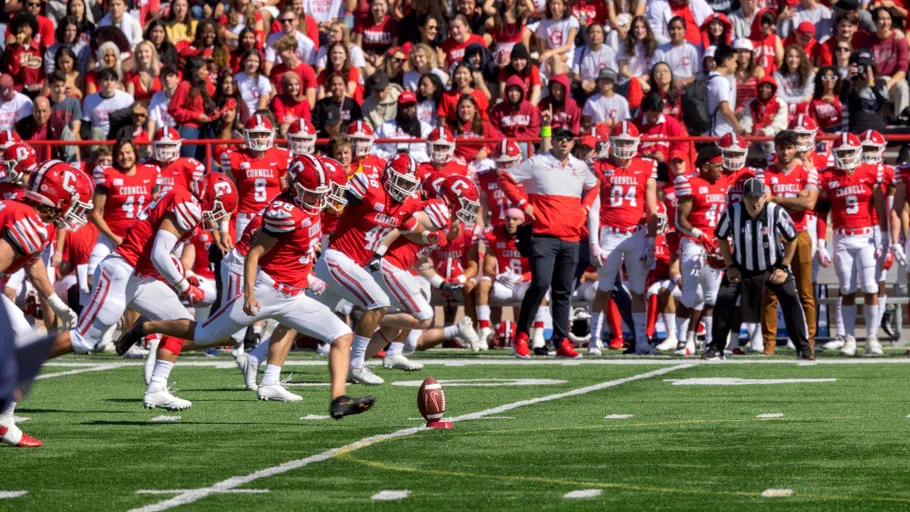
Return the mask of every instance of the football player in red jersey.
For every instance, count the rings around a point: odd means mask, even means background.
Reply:
[[[757,177],[763,180],[763,171],[745,166],[748,151],[748,147],[744,140],[733,132],[723,135],[717,143],[722,155],[724,176],[729,186],[727,194],[727,204],[731,205],[741,201],[743,194],[743,185],[748,178]]]
[[[316,275],[330,287],[318,300],[334,309],[342,299],[361,307],[365,312],[356,329],[351,358],[351,379],[376,386],[384,382],[364,365],[364,357],[371,338],[390,305],[389,298],[365,266],[372,260],[381,258],[382,243],[388,234],[420,208],[421,202],[414,193],[419,185],[416,162],[407,154],[397,154],[389,161],[382,174],[366,168],[351,179],[346,197],[348,201],[337,227],[315,268]]]
[[[141,213],[130,227],[123,242],[98,267],[92,298],[84,310],[79,324],[54,349],[55,356],[69,352],[85,353],[91,351],[107,330],[118,321],[128,307],[154,319],[175,318],[193,318],[179,299],[193,305],[204,300],[204,291],[188,282],[171,254],[178,245],[188,240],[197,229],[213,230],[235,211],[238,199],[235,185],[222,174],[213,172],[193,185],[193,192],[174,189],[160,196]],[[191,406],[190,402],[173,396],[167,389],[167,380],[183,345],[183,340],[164,337],[157,351],[153,372],[143,400],[144,406],[171,409],[185,409]],[[125,353],[133,344],[116,346],[119,354]]]
[[[264,116],[254,115],[246,122],[244,133],[247,148],[224,152],[222,156],[221,165],[224,172],[236,182],[240,200],[238,211],[234,225],[235,231],[234,240],[239,239],[248,223],[268,204],[270,200],[287,187],[285,178],[290,160],[290,152],[285,149],[273,147],[274,131],[271,121]]]
[[[878,167],[881,171],[881,189],[887,212],[890,213],[896,191],[894,167],[884,164],[883,156],[887,143],[882,135],[874,130],[867,130],[860,135],[862,151],[863,163]],[[886,233],[883,235],[879,229],[877,211],[873,209],[873,227],[875,231],[876,246],[880,248],[880,254],[876,254],[876,280],[879,284],[878,299],[878,319],[874,325],[880,326],[887,304],[887,273],[894,261],[893,253],[890,249],[890,234]]]
[[[647,297],[648,303],[647,336],[652,339],[655,332],[658,315],[662,315],[668,338],[654,349],[658,350],[674,350],[678,342],[676,336],[676,301],[681,296],[678,286],[671,279],[671,252],[666,240],[666,236],[669,226],[669,222],[662,192],[658,186],[657,221],[657,235],[655,239],[655,263],[648,273],[648,284]]]
[[[603,329],[604,311],[613,289],[620,267],[624,262],[632,298],[632,312],[636,344],[635,351],[638,355],[650,354],[652,350],[646,332],[647,315],[644,293],[648,270],[654,262],[657,202],[656,193],[657,161],[637,158],[640,135],[634,124],[625,121],[615,125],[611,131],[610,148],[611,156],[607,159],[598,159],[593,162],[593,170],[600,182],[601,191],[588,216],[589,240],[592,264],[600,269],[600,279],[592,308],[591,331],[592,335],[589,345],[589,354],[599,355],[603,347],[600,337]]]
[[[789,122],[789,128],[797,137],[797,145],[796,158],[800,159],[804,168],[808,170],[815,169],[817,173],[833,165],[833,159],[830,151],[824,152],[819,152],[818,147],[825,147],[827,143],[817,144],[816,139],[818,124],[811,116],[804,114],[799,114]],[[826,248],[827,219],[830,208],[830,202],[816,199],[815,208],[805,213],[806,230],[811,238],[813,259],[812,266],[812,282],[815,283],[819,268],[819,251]]]
[[[291,165],[296,168],[289,173],[293,185],[270,201],[264,214],[261,228],[252,243],[244,263],[244,294],[228,301],[205,322],[198,323],[189,318],[153,322],[141,322],[125,333],[118,342],[118,346],[130,344],[149,333],[160,333],[193,341],[189,348],[200,348],[217,343],[238,330],[261,320],[272,319],[303,334],[331,343],[329,366],[331,378],[331,397],[330,414],[337,419],[347,415],[360,413],[370,408],[375,400],[371,397],[352,399],[345,394],[349,353],[352,339],[351,330],[324,305],[306,295],[310,273],[321,234],[320,215],[330,189],[331,179],[317,158],[301,158]]]
[[[308,119],[299,118],[289,126],[287,132],[288,148],[293,156],[299,156],[307,154],[314,154],[315,150],[316,136],[316,130]]]
[[[158,185],[160,194],[174,188],[178,188],[189,191],[193,182],[197,181],[202,178],[207,171],[202,163],[193,158],[185,157],[180,157],[181,139],[179,134],[174,128],[163,127],[156,130],[151,143],[151,159],[145,163],[159,167]]]
[[[88,176],[67,164],[57,160],[51,160],[33,172],[22,199],[0,201],[0,228],[3,232],[0,242],[0,274],[4,283],[9,275],[23,268],[38,294],[67,326],[76,322],[78,316],[54,292],[53,287],[47,277],[47,271],[40,255],[54,237],[56,228],[78,229],[86,223],[85,212],[91,208],[92,182]],[[15,447],[41,447],[40,441],[25,434],[16,426],[14,413],[16,404],[12,403],[6,410],[0,411],[0,442]],[[23,313],[5,296],[0,296],[9,317],[10,326],[17,340],[32,336],[33,332]],[[63,335],[58,335],[57,344]]]
[[[451,131],[445,127],[434,128],[427,138],[427,151],[430,161],[419,165],[419,174],[423,183],[423,197],[436,197],[436,190],[445,178],[453,175],[468,176],[468,167],[454,158],[455,138]]]
[[[382,174],[386,166],[386,161],[376,156],[371,154],[372,146],[374,138],[374,133],[371,127],[364,121],[355,121],[350,124],[346,130],[346,133],[352,143],[353,149],[353,159],[349,176],[355,173],[366,171],[373,173]]]
[[[0,199],[4,200],[11,199],[21,199],[24,195],[24,188],[28,181],[29,175],[37,166],[38,162],[36,153],[30,145],[23,143],[13,143],[3,153],[3,168],[0,177]]]
[[[506,222],[506,211],[512,204],[498,185],[498,175],[501,170],[507,170],[519,164],[522,160],[521,150],[517,143],[509,139],[505,139],[495,146],[492,157],[495,167],[477,173],[476,178],[480,194],[480,198],[483,212],[479,217],[488,226],[493,228],[503,226]],[[489,335],[492,336],[492,329]]]
[[[716,251],[716,244],[713,233],[718,220],[726,205],[727,184],[723,176],[723,158],[720,148],[714,146],[700,150],[695,166],[699,169],[699,176],[676,176],[674,183],[677,200],[676,227],[680,234],[680,268],[683,276],[681,302],[691,311],[687,333],[682,333],[675,355],[694,355],[696,350],[696,337],[700,319],[705,321],[706,345],[710,342],[712,310],[721,279],[721,271],[705,264],[706,257]]]
[[[873,209],[877,212],[879,226],[882,232],[887,232],[887,216],[881,184],[882,169],[877,165],[863,163],[861,141],[857,136],[849,133],[838,133],[832,149],[835,163],[834,168],[824,171],[819,181],[820,193],[831,200],[834,237],[834,265],[840,285],[840,294],[843,298],[841,307],[845,331],[845,344],[841,350],[842,355],[852,356],[856,355],[855,322],[856,312],[857,272],[864,296],[864,315],[867,326],[874,326],[878,319],[877,304],[878,284],[876,280],[877,255],[883,252],[874,235],[874,224]],[[871,327],[868,332],[865,353],[869,355],[882,355],[882,348],[877,338],[877,329]]]
[[[476,224],[469,225],[463,223],[459,226],[453,226],[448,243],[443,247],[437,247],[430,255],[436,275],[429,281],[433,288],[438,289],[445,299],[452,298],[460,288],[464,301],[463,305],[466,317],[474,318],[476,314],[474,307],[474,290],[477,284],[476,279],[479,273],[479,242],[482,237],[483,228]],[[457,311],[457,304],[447,300],[444,310],[446,324],[453,324]],[[545,343],[541,335],[539,341]]]

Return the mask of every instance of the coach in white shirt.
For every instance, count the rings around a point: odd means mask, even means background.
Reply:
[[[598,75],[597,84],[601,93],[587,99],[582,112],[582,126],[587,130],[592,124],[606,123],[610,126],[618,122],[630,119],[630,112],[627,99],[613,91],[617,80],[617,72],[610,68],[602,68]]]
[[[707,76],[707,101],[708,113],[711,118],[711,128],[705,135],[721,136],[733,132],[741,135],[745,132],[734,113],[735,101],[735,87],[727,77],[735,73],[737,64],[735,51],[731,46],[724,45],[717,48],[715,52],[716,69]]]
[[[664,62],[670,66],[677,86],[681,87],[694,81],[701,68],[701,53],[697,47],[686,40],[686,21],[679,17],[674,17],[670,22],[669,26],[670,42],[660,45],[657,49],[652,59],[653,63]]]

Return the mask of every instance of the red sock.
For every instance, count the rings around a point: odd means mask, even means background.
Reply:
[[[481,329],[490,327],[490,321],[488,320],[479,320],[479,326]]]
[[[173,336],[164,335],[162,338],[162,342],[160,347],[171,352],[176,355],[179,355],[181,351],[184,344],[184,340],[179,338],[171,337]]]
[[[534,323],[533,321],[532,327],[536,329],[542,329],[544,326],[544,322],[542,321],[535,321]]]
[[[607,312],[607,321],[611,331],[611,339],[623,339],[622,322],[622,317],[617,307],[611,297],[608,303]]]
[[[646,333],[649,338],[654,338],[655,327],[659,312],[658,295],[655,294],[648,298],[647,321]]]

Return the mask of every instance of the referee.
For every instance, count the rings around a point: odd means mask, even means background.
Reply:
[[[779,298],[787,330],[797,348],[797,354],[800,359],[814,360],[814,354],[808,342],[808,332],[803,310],[789,266],[795,253],[797,232],[790,216],[782,207],[768,201],[763,182],[752,177],[744,183],[744,196],[741,202],[731,205],[722,214],[714,232],[726,265],[726,269],[717,298],[714,315],[713,341],[701,359],[711,360],[723,358],[734,310],[738,297],[741,301],[743,322],[760,322],[763,287],[772,290]],[[734,242],[731,252],[730,239]]]

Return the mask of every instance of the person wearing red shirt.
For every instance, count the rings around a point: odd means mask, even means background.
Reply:
[[[291,71],[297,73],[300,89],[299,94],[305,97],[311,109],[315,106],[317,96],[318,80],[312,67],[297,56],[298,43],[295,37],[285,36],[276,43],[276,50],[281,58],[280,62],[274,65],[270,71],[269,78],[277,94],[282,94],[284,89],[283,78],[286,72]]]
[[[45,48],[49,48],[55,44],[55,23],[47,17],[41,14],[43,3],[41,0],[27,0],[23,2],[25,8],[24,13],[34,16],[37,23],[37,31],[34,31],[34,42]]]
[[[784,48],[794,45],[801,47],[811,62],[814,62],[817,51],[818,41],[815,37],[816,27],[812,22],[806,21],[802,21],[799,25],[783,42]]]
[[[454,63],[459,63],[463,60],[465,50],[470,44],[475,43],[481,44],[483,47],[487,47],[487,43],[483,37],[472,33],[466,17],[461,14],[457,14],[454,18],[449,27],[450,38],[442,43],[442,49],[446,57],[446,68],[451,67]]]
[[[755,89],[755,97],[748,101],[744,109],[741,124],[748,134],[771,136],[786,128],[789,109],[789,105],[776,95],[778,87],[777,80],[773,76],[767,75],[757,81]]]
[[[843,105],[840,100],[841,77],[835,67],[826,67],[819,70],[816,74],[813,98],[809,103],[806,113],[815,121],[821,130],[839,129],[843,122]]]
[[[503,67],[499,74],[500,90],[500,96],[505,96],[505,91],[506,83],[510,77],[517,76],[523,81],[525,93],[525,99],[535,105],[539,104],[541,93],[540,69],[535,65],[531,64],[529,54],[527,49],[522,43],[518,43],[512,48],[510,61],[508,65]]]
[[[0,64],[0,71],[7,73],[13,77],[16,90],[22,92],[31,97],[36,95],[43,89],[45,76],[45,67],[43,62],[44,50],[38,34],[35,32],[36,26],[33,16],[26,14],[19,14],[8,24],[7,43]],[[29,0],[29,2],[36,2],[39,0]]]
[[[549,95],[540,101],[537,108],[542,112],[548,110],[552,111],[552,130],[566,129],[574,133],[579,133],[581,126],[581,110],[576,102],[569,94],[570,90],[569,79],[566,74],[560,74],[551,78],[548,84]]]
[[[398,22],[389,15],[389,5],[387,0],[372,0],[370,4],[370,16],[361,24],[355,25],[352,39],[353,43],[363,49],[367,58],[367,74],[371,75],[375,70],[382,69],[384,54],[390,48],[398,44]]]
[[[893,104],[893,116],[899,116],[910,103],[910,87],[906,79],[910,57],[908,57],[908,43],[905,37],[898,37],[892,27],[893,21],[892,11],[888,7],[880,6],[874,9],[873,14],[876,25],[876,32],[870,35],[867,41],[867,47],[871,47],[876,64],[877,75],[886,80],[890,99]]]
[[[456,106],[463,95],[469,95],[474,98],[475,102],[478,106],[482,117],[486,118],[490,99],[485,92],[478,88],[475,88],[475,78],[469,67],[463,64],[459,64],[455,68],[452,79],[453,83],[453,87],[443,92],[438,108],[438,115],[441,124],[443,119],[454,119],[456,116]]]
[[[157,184],[158,196],[172,189],[191,190],[193,183],[199,180],[208,172],[203,164],[194,158],[180,157],[181,142],[178,132],[172,128],[160,127],[154,134],[151,143],[151,159],[143,163],[159,168],[159,172]]]
[[[651,140],[641,143],[639,147],[639,155],[652,159],[659,163],[668,163],[671,151],[677,151],[688,152],[690,148],[688,143],[682,140],[672,141],[672,142],[660,140],[673,137],[685,137],[689,135],[684,126],[677,120],[662,113],[664,108],[663,101],[658,94],[652,92],[645,96],[641,103],[641,113],[633,122],[642,136]]]
[[[506,137],[520,138],[537,137],[540,132],[540,115],[538,109],[526,99],[525,83],[518,75],[513,75],[506,80],[504,100],[494,106],[490,115],[490,119]]]
[[[766,77],[772,75],[783,62],[784,50],[781,39],[776,32],[776,15],[773,9],[762,9],[754,16],[749,37],[753,44],[755,64],[764,69]]]
[[[848,43],[854,50],[864,47],[865,40],[869,36],[866,32],[859,30],[859,17],[856,12],[848,11],[842,11],[835,19],[835,30],[833,36],[821,41],[817,50],[815,62],[816,66],[820,67],[831,66],[834,62],[834,54],[839,42]]]
[[[481,108],[472,95],[463,95],[457,103],[455,111],[456,115],[454,119],[448,118],[448,125],[455,137],[461,139],[501,139],[503,135],[489,120],[483,118]],[[461,160],[466,165],[472,162],[480,161],[490,156],[494,143],[486,142],[475,144],[462,140],[455,148],[455,156]]]
[[[304,95],[300,76],[295,71],[288,71],[283,76],[281,80],[282,84],[281,92],[274,97],[271,103],[272,111],[279,126],[280,133],[286,133],[288,126],[296,121],[300,119],[311,120],[311,113],[310,104]]]
[[[182,139],[198,139],[201,133],[200,127],[212,120],[207,114],[216,108],[211,98],[215,92],[214,88],[209,79],[209,74],[206,66],[202,59],[194,57],[187,60],[183,73],[184,81],[180,83],[171,98],[168,108],[168,112],[177,124],[179,133]],[[198,158],[196,154],[196,146],[185,145],[181,149],[181,156]]]

